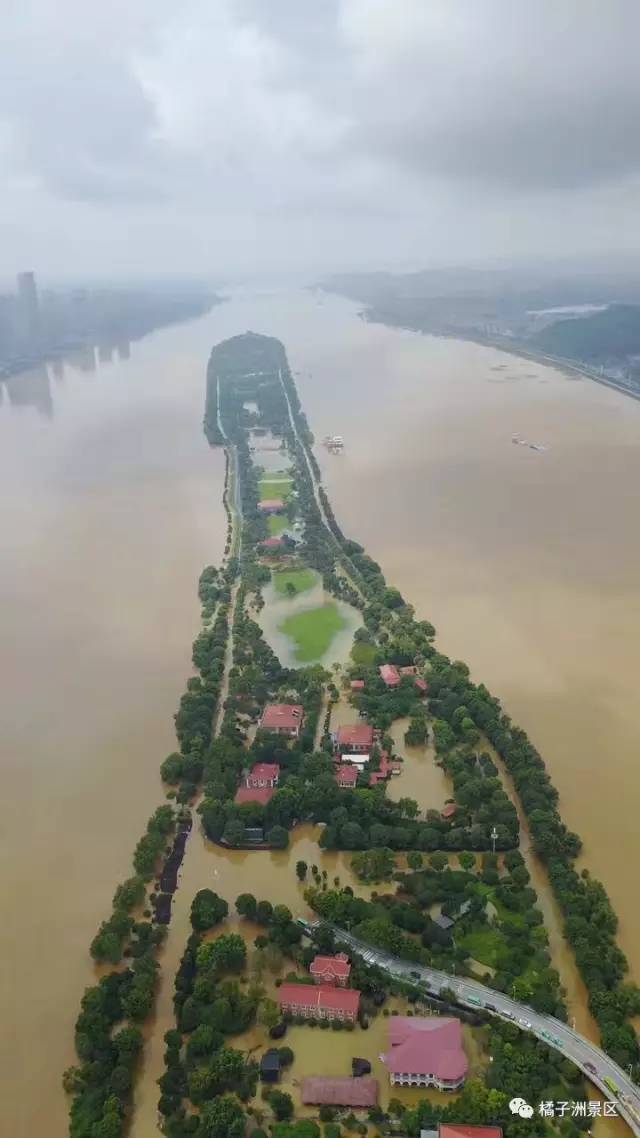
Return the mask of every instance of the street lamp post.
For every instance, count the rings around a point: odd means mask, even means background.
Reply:
[[[496,850],[496,841],[498,837],[498,833],[494,824],[490,835],[492,842],[492,851],[495,856]]]

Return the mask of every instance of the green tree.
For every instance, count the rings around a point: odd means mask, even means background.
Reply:
[[[278,1004],[272,999],[266,998],[261,1001],[259,1006],[258,1015],[259,1022],[269,1029],[274,1027],[281,1021],[281,1014]]]
[[[410,869],[416,871],[421,869],[423,864],[423,859],[422,854],[418,851],[410,851],[407,856],[407,863]]]
[[[194,931],[203,932],[212,928],[228,916],[228,906],[227,902],[210,889],[202,889],[196,894],[191,907],[191,924]]]
[[[296,874],[299,880],[301,881],[305,880],[307,874],[308,868],[307,863],[303,860],[298,860],[296,863]]]
[[[255,896],[250,893],[241,893],[236,900],[236,909],[239,915],[253,921],[255,920],[257,907],[257,902]]]
[[[465,851],[460,853],[458,856],[458,860],[463,869],[467,871],[471,871],[475,869],[476,865],[476,859],[473,853]]]
[[[277,1121],[287,1121],[292,1118],[294,1110],[294,1105],[291,1096],[285,1092],[274,1089],[269,1096],[269,1103]]]
[[[271,847],[278,849],[286,849],[289,844],[289,832],[282,826],[278,825],[274,825],[266,834],[267,841]]]
[[[434,870],[441,872],[448,864],[448,859],[447,855],[441,852],[436,852],[428,857],[429,863]]]
[[[222,1095],[205,1104],[202,1109],[200,1117],[200,1126],[198,1132],[198,1138],[244,1138],[246,1122],[246,1116],[237,1099],[231,1095]]]

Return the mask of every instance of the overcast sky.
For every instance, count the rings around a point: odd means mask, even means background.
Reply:
[[[11,0],[4,8],[0,52],[0,274],[4,277],[28,265],[43,275],[189,273],[238,278],[247,273],[413,267],[640,250],[640,1],[636,0],[113,0]]]

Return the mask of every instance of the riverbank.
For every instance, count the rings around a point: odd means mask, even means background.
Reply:
[[[475,331],[452,328],[441,329],[421,326],[398,318],[394,318],[372,306],[364,309],[362,314],[364,319],[372,323],[380,323],[388,327],[394,327],[437,337],[466,341],[493,348],[508,354],[546,365],[560,368],[567,374],[587,378],[635,399],[640,401],[640,388],[634,387],[589,367],[585,362],[546,354],[535,350],[526,342],[520,342],[510,337],[488,336]]]
[[[456,719],[453,713],[459,705],[448,709],[446,716],[447,722],[436,722],[436,742],[442,762],[452,768],[456,795],[460,789],[461,771],[459,761],[464,755],[464,744],[468,745],[475,726],[471,714],[480,715],[481,707],[473,708],[471,699],[477,699],[476,691],[468,680],[468,671],[460,664],[450,665],[448,660],[440,658],[434,653],[431,641],[433,630],[429,625],[420,629],[421,637],[417,636],[418,629],[412,614],[404,612],[405,607],[401,597],[395,590],[387,588],[378,567],[363,557],[363,551],[346,542],[335,520],[329,504],[317,483],[312,489],[313,504],[322,503],[322,524],[328,526],[339,552],[344,546],[354,583],[363,590],[364,597],[369,600],[373,597],[384,608],[382,597],[386,599],[388,611],[384,619],[387,650],[393,659],[402,636],[412,635],[414,639],[413,651],[419,650],[429,660],[429,703],[442,714],[441,703],[437,693],[443,693],[442,680],[447,672],[455,674],[455,686],[463,693],[461,698],[466,701],[465,711],[466,719]],[[566,845],[565,855],[569,860],[575,853],[575,843],[571,835],[566,834],[561,838],[562,831],[559,819],[554,819],[553,799],[549,798],[546,808],[545,827],[551,826],[555,831],[557,840],[563,840]],[[306,448],[305,438],[306,424],[302,422],[301,430],[295,432],[297,446],[304,449],[304,465],[312,478],[313,461]],[[288,414],[293,425],[299,412],[299,404],[294,412],[290,391],[287,395]],[[500,745],[513,766],[515,759],[514,752],[509,749],[509,741],[506,737]],[[521,862],[512,865],[525,875],[521,881],[528,882],[529,875]],[[311,501],[303,483],[296,482],[299,492],[303,492],[308,505]],[[331,843],[330,826],[324,830],[323,844]],[[491,733],[490,718],[482,720],[482,727]],[[305,515],[305,524],[317,525],[312,516]],[[538,784],[537,793],[543,795],[544,779]],[[536,821],[536,840],[540,839],[541,829]],[[477,936],[468,941],[476,946],[481,943]],[[366,686],[373,684],[373,676],[368,674]],[[461,728],[465,738],[456,738],[456,727],[459,733]],[[490,773],[491,763],[488,755],[486,773]],[[502,836],[494,830],[494,841]],[[447,676],[447,682],[451,687],[452,677]],[[298,463],[297,470],[299,477],[301,468]],[[173,1099],[168,1106],[173,1110]],[[250,525],[251,512],[247,516]],[[344,801],[349,803],[350,799],[346,796]],[[273,801],[279,797],[277,791]],[[233,710],[228,706],[228,714]],[[233,430],[230,437],[237,433]],[[495,707],[491,710],[495,716]],[[518,768],[516,762],[516,779]],[[282,380],[282,367],[280,373]]]

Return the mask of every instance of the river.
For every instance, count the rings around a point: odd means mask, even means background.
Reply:
[[[501,699],[542,751],[561,794],[562,815],[585,839],[584,861],[605,883],[621,920],[620,941],[633,962],[640,950],[640,917],[633,901],[632,869],[637,853],[638,729],[633,708],[640,653],[640,550],[635,503],[640,472],[640,405],[604,387],[480,346],[367,325],[349,301],[298,292],[240,294],[196,321],[154,333],[131,348],[130,357],[97,362],[86,354],[57,374],[42,372],[0,385],[0,459],[3,541],[2,701],[3,771],[2,864],[4,1056],[0,1065],[6,1131],[14,1138],[66,1134],[66,1105],[60,1089],[60,1071],[73,1060],[72,1026],[83,989],[93,976],[86,949],[118,883],[128,874],[133,846],[160,797],[158,763],[173,747],[172,716],[190,666],[190,644],[198,630],[197,577],[204,563],[221,559],[226,525],[221,503],[224,469],[221,452],[210,452],[201,433],[206,359],[212,343],[248,328],[282,338],[315,436],[340,432],[347,444],[341,457],[316,449],[336,514],[347,533],[363,542],[418,611],[436,624],[442,649],[465,660]],[[286,892],[270,857],[251,862],[251,887],[255,894],[284,896],[296,887],[288,858]],[[246,855],[235,855],[229,901],[246,881]],[[538,453],[510,442],[514,432],[549,448]],[[138,1095],[147,1119],[153,1117],[146,1079]],[[177,934],[165,950],[170,972],[180,946]],[[198,877],[199,853],[184,872]],[[445,788],[437,774],[430,784],[441,797]]]

